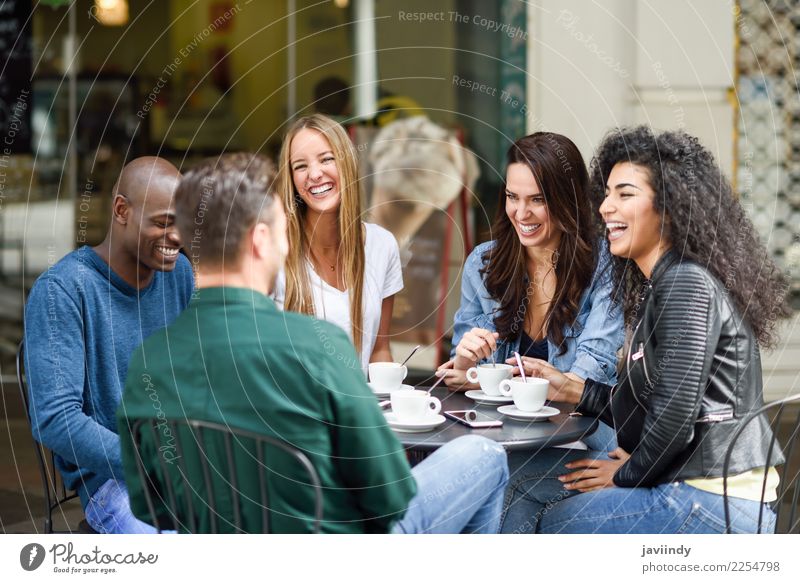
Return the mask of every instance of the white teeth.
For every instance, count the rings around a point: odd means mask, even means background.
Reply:
[[[532,233],[533,232],[538,229],[541,225],[542,224],[528,225],[519,224],[520,229],[523,233],[528,234]]]
[[[308,188],[312,194],[317,195],[321,194],[330,190],[334,187],[330,183],[314,187]]]
[[[627,228],[627,224],[619,222],[610,222],[605,224],[608,231],[608,237],[609,241],[613,241],[623,236]]]
[[[179,253],[179,249],[168,248],[160,246],[156,246],[156,250],[163,255],[167,257],[174,257]]]

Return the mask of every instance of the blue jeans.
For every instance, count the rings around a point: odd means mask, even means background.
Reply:
[[[614,429],[599,421],[597,430],[591,435],[581,440],[589,447],[589,451],[558,448],[548,448],[531,454],[514,452],[509,454],[509,485],[506,492],[501,523],[501,533],[518,533],[535,532],[540,504],[546,505],[570,496],[572,492],[563,489],[562,484],[555,478],[569,472],[564,466],[568,462],[586,458],[599,459],[607,459],[607,453],[616,449],[617,443]]]
[[[508,487],[506,491],[500,530],[503,533],[523,534],[536,532],[539,520],[544,512],[554,504],[576,494],[565,489],[557,477],[571,471],[564,467],[566,463],[586,458],[599,459],[608,459],[606,452],[553,448],[547,448],[531,454],[512,452],[508,457],[510,479]]]
[[[723,502],[723,496],[697,489],[682,482],[674,482],[649,488],[619,488],[615,487],[577,495],[557,503],[540,518],[538,532],[545,533],[702,534],[725,533]],[[730,497],[732,528],[733,533],[756,533],[760,502]],[[775,526],[775,514],[765,503],[762,532],[773,533]]]
[[[598,421],[598,425],[596,431],[590,435],[582,439],[583,443],[591,450],[599,452],[610,452],[617,448],[616,430],[602,422]]]
[[[606,455],[599,452],[548,449],[536,454],[536,463],[525,465],[527,473],[514,479],[513,469],[506,500],[501,528],[504,533],[640,533],[648,534],[673,533],[721,533],[725,531],[723,496],[697,489],[679,481],[650,488],[609,488],[584,494],[565,490],[556,477],[570,471],[562,466],[571,461],[586,458],[598,459]],[[732,533],[755,533],[760,502],[730,497]],[[774,512],[765,504],[762,532],[774,532]]]
[[[130,508],[129,497],[124,484],[115,480],[108,480],[98,488],[96,492],[91,495],[85,509],[85,517],[89,525],[97,532],[101,534],[153,534],[158,531],[152,526],[137,519],[133,514]]]
[[[476,435],[467,435],[449,442],[413,468],[412,472],[417,484],[417,492],[410,502],[405,516],[394,525],[392,533],[435,533],[439,534],[456,533],[494,533],[498,531],[503,502],[503,495],[508,479],[508,469],[505,450],[495,441]]]

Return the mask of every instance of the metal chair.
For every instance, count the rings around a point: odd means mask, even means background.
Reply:
[[[798,503],[800,499],[800,459],[794,460],[795,447],[800,438],[800,409],[791,427],[791,431],[782,448],[777,440],[778,429],[787,405],[800,402],[800,393],[768,404],[749,414],[734,433],[727,449],[723,469],[724,506],[726,533],[730,534],[731,526],[729,502],[727,494],[729,468],[733,450],[737,440],[748,424],[763,414],[775,413],[769,424],[772,434],[765,464],[761,492],[762,508],[759,513],[757,533],[762,531],[763,506],[766,489],[768,469],[781,459],[781,453],[785,460],[779,472],[780,480],[777,500],[770,504],[776,514],[775,533],[800,533],[800,515],[798,511]],[[784,515],[783,511],[788,502],[788,518]]]
[[[160,531],[167,529],[190,533],[251,532],[308,532],[309,521],[313,533],[319,532],[323,511],[322,487],[318,474],[307,456],[295,447],[272,437],[215,423],[196,420],[139,419],[128,421],[134,445],[136,466],[151,523]],[[313,515],[293,516],[278,514],[270,506],[270,490],[289,492],[295,497],[307,487],[313,488]],[[273,456],[281,453],[291,457],[304,477],[277,474],[271,469],[265,455],[267,448],[273,449]],[[273,525],[275,514],[281,523],[276,529]],[[133,488],[129,482],[129,488],[133,497]],[[163,453],[171,451],[169,458]]]
[[[57,533],[53,529],[53,512],[65,503],[78,497],[78,493],[68,491],[59,472],[55,469],[54,454],[34,438],[24,366],[24,341],[20,341],[16,355],[16,370],[18,386],[28,422],[41,477],[43,493],[45,517],[44,530],[46,534]],[[91,534],[95,532],[84,519],[79,524],[75,531],[57,531],[61,534],[72,532]]]

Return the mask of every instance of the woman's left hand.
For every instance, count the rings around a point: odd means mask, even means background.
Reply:
[[[588,492],[614,486],[613,477],[617,470],[630,458],[630,454],[619,447],[608,454],[611,459],[607,460],[583,459],[565,464],[566,469],[577,470],[565,475],[559,476],[559,480],[564,483],[564,488],[568,490],[576,490],[581,493]]]

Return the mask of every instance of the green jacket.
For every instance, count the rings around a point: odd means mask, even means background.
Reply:
[[[143,418],[205,420],[272,436],[303,450],[319,473],[324,493],[323,532],[340,533],[386,532],[404,513],[417,488],[401,445],[389,428],[359,368],[351,368],[358,360],[346,334],[334,325],[299,314],[279,311],[271,299],[253,290],[229,287],[200,289],[188,307],[172,325],[150,336],[132,357],[122,401],[117,412],[126,482],[134,514],[145,522],[150,520],[136,466],[129,422]],[[283,454],[267,451],[272,532],[307,532],[311,528],[309,517],[313,515],[313,490],[297,483],[305,474]],[[141,451],[147,472],[162,481],[160,465],[167,467],[173,484],[179,481],[177,454],[166,423],[157,449],[148,433]],[[259,487],[256,469],[253,464],[238,478],[240,492],[254,502],[246,503],[243,516],[246,530],[257,529],[260,522]],[[201,469],[196,455],[182,451],[190,482],[197,491],[195,505],[205,496]],[[221,512],[230,507],[229,486],[214,476],[214,499]],[[210,446],[209,464],[224,469],[226,456],[220,444]],[[193,439],[186,429],[181,443],[191,444]],[[156,513],[166,517],[166,507],[159,503]],[[208,528],[207,516],[201,520],[201,530]],[[239,451],[237,458],[247,458],[247,452]]]

